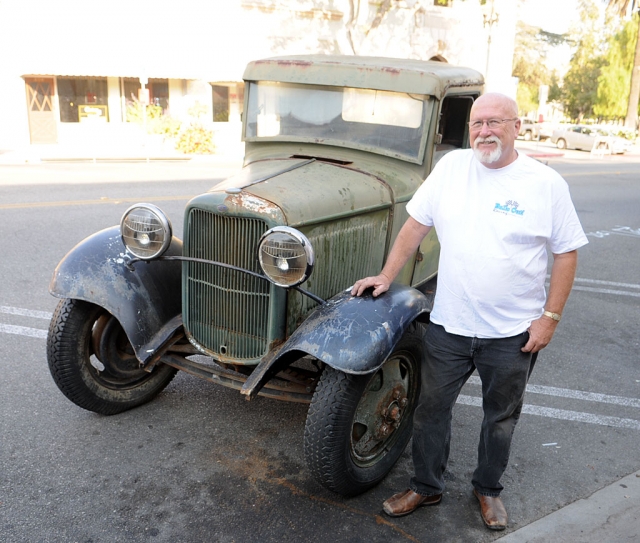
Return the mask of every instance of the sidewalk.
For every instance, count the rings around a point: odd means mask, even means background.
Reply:
[[[629,475],[596,492],[587,498],[579,500],[526,526],[499,539],[500,543],[581,543],[636,542],[640,541],[640,471]]]
[[[586,160],[616,161],[617,160],[633,161],[640,160],[640,142],[636,143],[628,152],[622,155],[596,154],[587,151],[563,149],[558,149],[557,146],[549,141],[540,142],[532,140],[526,141],[518,139],[515,143],[515,149],[544,162],[549,159]]]
[[[129,142],[112,142],[108,144],[93,145],[73,144],[28,145],[18,149],[6,150],[0,149],[0,164],[31,164],[59,162],[93,162],[172,161],[226,161],[241,162],[243,157],[241,151],[242,146],[238,146],[239,151],[230,154],[222,152],[214,155],[186,155],[178,152],[169,145],[158,139],[150,138],[146,144],[137,144],[133,145]],[[550,159],[602,160],[609,161],[619,159],[640,160],[640,144],[633,147],[631,151],[623,155],[593,155],[587,151],[561,150],[548,141],[544,142],[516,140],[515,146],[517,150],[544,162]]]
[[[165,161],[226,161],[241,162],[243,157],[237,152],[230,154],[198,155],[185,155],[175,150],[172,146],[161,141],[150,138],[147,143],[135,144],[128,142],[111,142],[98,145],[82,144],[55,144],[27,145],[17,149],[5,150],[0,149],[0,164],[10,164],[14,165],[65,162],[132,162]]]

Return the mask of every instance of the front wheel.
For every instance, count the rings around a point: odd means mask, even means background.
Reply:
[[[561,139],[558,139],[556,144],[558,149],[565,149],[567,146],[566,142],[564,139],[560,138]]]
[[[400,341],[381,368],[373,374],[363,375],[351,375],[326,366],[316,388],[308,413],[304,435],[304,452],[309,469],[316,480],[328,489],[344,496],[357,495],[376,485],[388,474],[404,450],[412,434],[412,416],[418,401],[420,386],[420,368],[422,357],[422,338],[413,324]]]
[[[104,309],[96,305],[81,300],[65,299],[58,304],[51,321],[47,341],[47,356],[50,371],[57,386],[66,397],[80,407],[104,415],[116,414],[148,402],[167,386],[178,370],[160,363],[150,374],[140,368],[132,347],[118,321]]]
[[[531,141],[532,139],[532,132],[530,131],[526,131],[524,134],[524,140],[527,141]]]

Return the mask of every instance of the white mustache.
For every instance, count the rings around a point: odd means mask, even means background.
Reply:
[[[491,136],[483,138],[484,137],[477,137],[474,142],[474,147],[481,143],[498,143],[499,141],[498,137],[492,136]]]

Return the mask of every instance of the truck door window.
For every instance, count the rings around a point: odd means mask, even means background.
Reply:
[[[469,140],[468,135],[468,127],[467,123],[469,118],[470,112],[475,96],[448,96],[444,98],[441,108],[437,136],[439,142],[436,146],[434,158],[434,165],[443,155],[452,150],[462,148],[467,148]]]

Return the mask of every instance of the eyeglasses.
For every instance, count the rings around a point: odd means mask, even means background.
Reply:
[[[468,122],[468,125],[471,130],[477,131],[482,129],[483,124],[487,123],[486,124],[489,129],[496,129],[504,125],[506,122],[519,120],[518,118],[513,118],[509,119],[499,119],[477,120]]]

